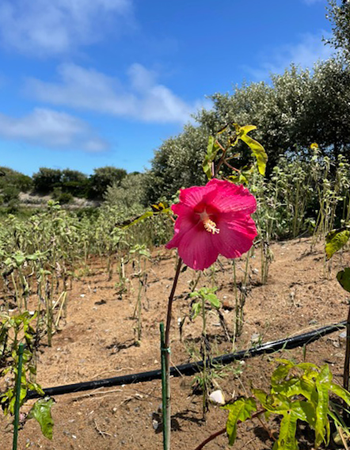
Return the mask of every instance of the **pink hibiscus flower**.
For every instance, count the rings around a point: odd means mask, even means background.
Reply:
[[[171,241],[165,247],[169,249],[178,248],[179,255],[186,265],[196,270],[204,270],[213,264],[220,254],[228,258],[235,258],[240,256],[251,248],[254,239],[257,235],[255,224],[250,216],[256,209],[256,201],[253,195],[245,188],[224,180],[212,179],[204,186],[194,186],[180,191],[180,203],[172,205],[172,210],[178,217],[175,224],[175,234]]]

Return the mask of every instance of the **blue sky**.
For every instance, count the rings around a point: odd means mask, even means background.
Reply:
[[[90,175],[94,168],[109,165],[125,168],[129,172],[148,168],[154,152],[167,137],[178,134],[198,108],[211,106],[207,96],[217,92],[232,92],[232,85],[269,79],[269,72],[282,72],[291,62],[310,68],[316,60],[331,57],[332,49],[322,43],[322,37],[330,34],[330,24],[325,17],[326,0],[178,0],[174,1],[144,0],[0,0],[0,164],[30,175],[41,167],[72,168]]]

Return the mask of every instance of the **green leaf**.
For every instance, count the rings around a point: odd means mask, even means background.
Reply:
[[[233,174],[228,177],[230,181],[236,184],[239,184],[248,185],[249,181],[253,174],[255,170],[255,166],[250,167],[246,166],[243,168],[238,172],[233,172]]]
[[[315,405],[310,402],[306,401],[294,401],[291,406],[292,406],[292,410],[294,415],[300,420],[307,422],[313,429],[315,428],[316,420],[316,410]]]
[[[286,396],[280,393],[276,394],[267,394],[263,391],[259,389],[253,389],[252,391],[263,407],[267,410],[273,413],[278,414],[283,414],[291,409],[291,403],[290,399]]]
[[[348,227],[336,229],[329,232],[326,236],[326,244],[325,249],[328,260],[338,251],[345,246],[349,239],[350,235],[350,231]]]
[[[209,301],[212,306],[216,308],[220,308],[221,304],[220,300],[218,298],[215,294],[212,293],[205,296],[205,300]]]
[[[318,400],[316,408],[315,440],[315,444],[316,448],[324,442],[328,445],[330,434],[329,421],[328,417],[329,405],[329,394],[328,392],[331,384],[332,378],[328,365],[324,365],[321,370],[320,374],[316,380],[316,384],[318,396]]]
[[[298,395],[303,395],[309,399],[311,395],[312,385],[310,386],[304,381],[297,377],[294,377],[288,380],[283,381],[271,387],[271,393],[277,394],[280,393],[288,397],[292,397]]]
[[[251,418],[253,412],[257,411],[255,399],[251,398],[241,398],[236,401],[232,404],[229,404],[222,407],[222,409],[226,409],[229,410],[229,414],[228,419],[226,425],[226,429],[229,439],[229,445],[233,445],[235,441],[237,433],[237,425],[238,421],[243,422],[249,418]]]
[[[192,320],[194,320],[199,314],[201,310],[201,303],[199,302],[192,304]]]
[[[150,252],[147,250],[140,250],[139,253],[141,255],[147,257],[145,258],[150,258],[151,256]]]
[[[277,414],[283,414],[291,409],[291,400],[286,396],[281,394],[275,395],[276,394],[272,394],[267,396],[267,400],[266,409],[267,409]]]
[[[252,152],[256,158],[259,172],[261,175],[265,175],[267,159],[268,159],[267,155],[262,145],[257,141],[248,136],[244,135],[242,136],[241,137],[241,141],[242,140],[251,148]]]
[[[21,378],[20,393],[19,402],[20,406],[22,406],[26,397],[27,393],[27,386],[25,373],[22,373]],[[11,414],[14,414],[16,395],[14,394],[14,390],[11,389],[11,391],[8,391],[7,394],[8,398],[11,399],[9,403],[8,410]],[[14,370],[15,373],[17,373],[17,370]]]
[[[239,138],[247,144],[256,158],[259,172],[261,175],[265,175],[267,159],[268,159],[267,155],[262,145],[257,141],[253,139],[249,136],[247,136],[247,133],[257,128],[252,125],[248,125],[241,127],[237,124],[234,124],[237,133]]]
[[[240,174],[234,175],[229,176],[229,179],[232,183],[239,184],[247,185],[248,184],[248,180],[242,173],[238,173]]]
[[[318,366],[312,363],[303,362],[296,365],[294,366],[301,369],[308,373],[314,373],[318,374],[319,369],[320,370]]]
[[[274,372],[271,378],[271,393],[280,393],[290,397],[302,395],[310,401],[315,392],[315,380],[319,374],[319,369],[316,365],[309,363],[294,364],[292,361],[281,359],[276,359],[280,364]],[[303,374],[286,379],[289,374],[291,368],[297,368],[303,370]]]
[[[16,252],[13,256],[14,259],[16,263],[17,267],[19,267],[24,263],[26,259],[22,252]]]
[[[310,401],[312,400],[315,390],[314,384],[313,382],[309,380],[301,379],[300,384],[300,390],[298,394],[298,395],[302,395],[307,399]]]
[[[263,407],[266,409],[264,405],[267,403],[267,398],[268,396],[263,390],[259,389],[252,389],[252,391],[255,396]]]
[[[272,386],[274,386],[280,381],[284,379],[288,374],[290,370],[294,365],[291,361],[285,360],[279,360],[277,361],[281,363],[278,366],[274,371],[271,377],[271,382]]]
[[[274,443],[273,450],[298,450],[298,445],[297,441],[295,437],[297,420],[297,416],[292,412],[286,412],[283,416],[280,427],[280,431],[278,440]]]
[[[46,397],[46,398],[38,400],[33,406],[28,415],[28,419],[34,418],[39,423],[42,432],[45,437],[52,440],[53,431],[53,427],[54,423],[51,414],[51,410],[54,400],[50,398]]]
[[[350,292],[350,268],[345,268],[345,269],[337,273],[337,279],[340,284],[346,291]]]
[[[350,431],[348,427],[345,424],[338,413],[339,412],[336,413],[331,410],[329,410],[329,415],[332,419],[337,429],[340,428],[342,428],[343,433],[345,434],[347,439],[349,439],[350,435]]]
[[[208,144],[207,149],[207,153],[205,157],[204,161],[202,165],[204,173],[206,174],[208,179],[212,179],[212,162],[214,161],[218,151],[220,148],[215,139],[213,136],[209,136]]]
[[[329,390],[336,395],[342,399],[350,406],[350,393],[347,391],[342,387],[341,386],[334,383],[330,383],[330,385]]]
[[[257,127],[253,125],[246,125],[242,127],[240,127],[240,132],[244,131],[242,132],[245,134],[247,134],[249,132],[257,129]]]
[[[41,395],[45,395],[44,391],[43,390],[39,384],[35,383],[30,383],[29,381],[28,386],[28,388],[33,391],[35,391]]]

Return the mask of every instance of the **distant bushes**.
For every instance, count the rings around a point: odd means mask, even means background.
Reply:
[[[5,204],[11,209],[11,212],[15,212],[18,207],[19,203],[19,196],[20,192],[27,192],[33,188],[33,182],[31,177],[25,175],[12,169],[5,167],[0,167],[0,205]]]
[[[109,187],[113,186],[117,188],[121,185],[122,180],[127,176],[127,171],[123,169],[109,166],[94,169],[94,173],[89,176],[77,170],[65,169],[64,170],[42,167],[31,177],[6,167],[0,167],[0,205],[11,205],[11,209],[16,209],[19,204],[19,193],[31,193],[43,195],[51,195],[53,199],[57,201],[61,204],[69,204],[76,198],[102,201]]]
[[[32,182],[34,192],[45,195],[50,194],[61,203],[69,203],[74,197],[83,198],[94,200],[102,200],[109,186],[115,185],[119,185],[122,180],[127,174],[126,170],[110,166],[94,169],[94,172],[90,177],[79,171],[67,169],[63,170],[47,168],[42,167],[33,175]]]
[[[30,191],[33,187],[33,182],[32,178],[14,170],[9,168],[0,166],[0,188],[1,192],[6,188],[11,187],[18,190],[18,192],[26,192]]]

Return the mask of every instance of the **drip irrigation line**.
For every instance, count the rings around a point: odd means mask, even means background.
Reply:
[[[272,353],[284,349],[292,349],[309,344],[324,336],[332,333],[346,326],[347,321],[343,321],[336,324],[325,326],[316,330],[292,337],[270,342],[254,347],[234,353],[219,356],[206,361],[207,367],[213,367],[219,364],[225,365],[235,361],[246,359],[267,353]],[[43,389],[46,396],[54,396],[106,387],[118,386],[161,379],[161,369],[126,375],[105,379],[78,383],[54,387]],[[189,363],[180,365],[170,368],[170,375],[174,377],[185,375],[191,375],[200,371],[205,363],[201,362]],[[32,399],[41,397],[37,392],[28,390],[27,399]]]

